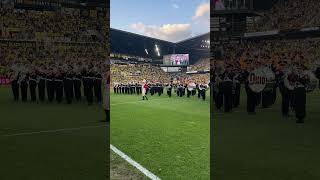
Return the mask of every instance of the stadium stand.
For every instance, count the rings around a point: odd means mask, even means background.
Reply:
[[[260,24],[263,26],[257,30],[261,31],[277,29],[281,30],[284,29],[299,29],[309,27],[320,26],[320,16],[318,12],[320,8],[320,3],[316,0],[303,0],[305,1],[297,0],[279,0],[274,5],[271,10],[265,12],[267,18],[263,18]]]
[[[14,7],[1,9],[0,38],[1,53],[0,72],[3,76],[9,76],[11,68],[14,64],[18,64],[26,66],[33,66],[55,64],[66,64],[71,65],[92,62],[101,61],[107,57],[104,53],[104,49],[101,44],[108,33],[107,28],[107,24],[104,29],[100,19],[102,15],[100,10],[91,7],[90,9],[71,7],[61,7],[60,11],[56,11],[49,9],[45,9],[39,10],[35,8],[17,8],[16,5]],[[89,15],[84,15],[83,11],[90,13]],[[101,35],[106,32],[104,37]]]
[[[258,63],[255,65],[267,64],[271,64],[278,68],[282,67],[284,64],[298,65],[302,65],[311,69],[314,62],[319,61],[320,55],[320,43],[319,38],[301,39],[284,39],[274,38],[276,39],[262,40],[257,41],[255,40],[241,40],[236,43],[229,43],[224,45],[224,60],[228,66],[235,68],[239,67],[244,70],[252,66],[252,63]]]
[[[200,80],[207,83],[209,80],[209,74],[192,75],[177,71],[168,73],[161,69],[163,62],[163,56],[170,54],[189,54],[190,60],[190,71],[209,70],[209,58],[210,54],[209,47],[209,33],[175,43],[139,35],[115,29],[111,29],[110,33],[111,51],[111,72],[112,82],[119,83],[139,82],[144,79],[150,82],[160,82],[165,83],[169,82],[173,79],[179,79],[183,81],[188,77],[189,79],[194,77],[196,80]],[[156,46],[160,49],[159,54],[154,50]]]

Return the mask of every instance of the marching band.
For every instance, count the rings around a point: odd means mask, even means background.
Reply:
[[[213,92],[212,93],[216,109],[220,111],[224,105],[224,112],[232,112],[232,109],[238,107],[240,102],[241,86],[243,83],[246,94],[246,105],[248,114],[256,114],[256,109],[260,104],[262,108],[268,108],[275,104],[277,93],[277,89],[279,89],[281,96],[281,112],[284,117],[288,117],[290,110],[294,112],[297,119],[296,123],[303,123],[306,116],[306,92],[312,92],[317,86],[319,81],[316,77],[315,73],[303,67],[288,67],[281,69],[275,69],[269,66],[263,66],[259,67],[253,68],[247,70],[233,69],[229,67],[225,69],[220,67],[213,70],[212,79]]]
[[[115,94],[138,94],[136,95],[142,94],[143,98],[147,100],[147,94],[153,95],[158,94],[158,96],[161,96],[166,90],[168,97],[172,97],[172,91],[175,92],[178,97],[182,97],[186,95],[188,98],[192,96],[195,96],[198,91],[198,98],[202,98],[204,101],[206,98],[206,92],[210,86],[206,83],[196,83],[190,80],[189,82],[184,83],[175,80],[168,83],[163,83],[157,82],[158,83],[149,82],[145,81],[147,80],[143,80],[142,83],[135,82],[127,83],[114,83],[113,89]]]
[[[67,67],[69,68],[53,67],[50,68],[46,67],[42,67],[38,68],[34,67],[30,67],[28,68],[22,68],[22,70],[15,70],[11,75],[11,84],[14,100],[17,101],[20,99],[24,102],[29,99],[33,102],[44,102],[46,98],[49,102],[53,102],[55,100],[60,104],[63,100],[63,96],[68,104],[70,104],[74,101],[80,102],[83,94],[87,101],[88,105],[92,105],[95,98],[98,103],[102,103],[102,75],[93,67],[88,68],[88,67],[79,68]],[[83,86],[83,89],[80,88]]]

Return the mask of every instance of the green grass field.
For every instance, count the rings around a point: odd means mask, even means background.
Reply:
[[[168,179],[172,180],[183,179],[209,179],[210,159],[209,161],[210,131],[210,118],[209,114],[210,104],[210,100],[203,101],[195,97],[190,98],[184,97],[181,98],[174,95],[171,99],[165,94],[159,97],[158,95],[149,96],[149,101],[142,101],[141,96],[116,94],[111,93],[111,143],[123,152],[139,163],[147,169],[162,179]]]
[[[248,115],[246,112],[246,94],[242,89],[241,102],[241,107],[234,109],[234,112],[226,114],[219,112],[214,113],[214,156],[215,162],[212,164],[213,168],[214,179],[233,180],[300,180],[305,179],[312,180],[316,180],[320,179],[320,111],[320,93],[318,89],[312,93],[307,94],[307,117],[304,124],[296,124],[294,114],[288,119],[281,117],[281,98],[278,92],[277,103],[268,109],[264,109],[258,108],[256,115]]]
[[[95,105],[88,107],[85,102],[71,105],[64,104],[50,103],[13,102],[10,88],[0,87],[0,155],[1,159],[0,180],[71,180],[106,179],[109,171],[108,156],[109,151],[107,139],[107,126],[105,122],[100,122],[104,117],[103,108],[99,105]]]
[[[134,180],[147,180],[150,178],[148,178],[142,173],[137,169],[131,165],[123,159],[118,155],[111,150],[110,157],[110,176],[112,180],[123,180],[127,179]]]

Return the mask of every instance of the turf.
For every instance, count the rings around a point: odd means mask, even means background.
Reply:
[[[100,179],[106,179],[109,171],[108,156],[109,151],[108,149],[107,126],[105,122],[100,122],[104,117],[103,108],[99,105],[88,106],[83,102],[71,105],[65,104],[50,103],[13,102],[10,88],[0,87],[0,149],[1,159],[0,180],[44,180],[77,180]],[[98,127],[56,132],[47,132],[36,134],[9,136],[5,135],[51,130],[83,127],[98,126]]]
[[[171,99],[165,94],[159,97],[159,95],[149,96],[149,101],[142,101],[141,96],[116,94],[111,93],[111,143],[147,169],[162,179],[209,179],[210,160],[209,159],[210,133],[209,120],[209,100],[203,101],[195,97],[190,98],[184,97],[177,97],[174,94]]]
[[[320,161],[320,142],[319,144],[320,133],[319,129],[320,125],[320,114],[319,110],[320,102],[320,92],[317,90],[312,93],[307,94],[307,117],[304,124],[296,124],[294,114],[289,118],[283,118],[281,115],[281,98],[278,92],[277,103],[270,108],[266,109],[258,108],[256,115],[248,115],[246,112],[246,95],[242,90],[241,101],[241,106],[230,113],[223,113],[215,111],[213,116],[214,122],[214,138],[212,139],[214,143],[214,163],[212,163],[213,169],[214,179],[235,180],[299,180],[303,179],[314,180],[320,179],[320,173],[319,169]]]
[[[112,151],[111,150],[110,157],[110,175],[112,180],[122,180],[126,179],[135,180],[147,180],[150,178],[148,178],[137,169],[128,163],[123,159]]]

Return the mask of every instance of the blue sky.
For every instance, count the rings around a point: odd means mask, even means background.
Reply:
[[[135,33],[175,42],[201,34],[209,32],[210,7],[209,0],[111,0],[110,9],[110,14],[111,28],[119,29]]]

